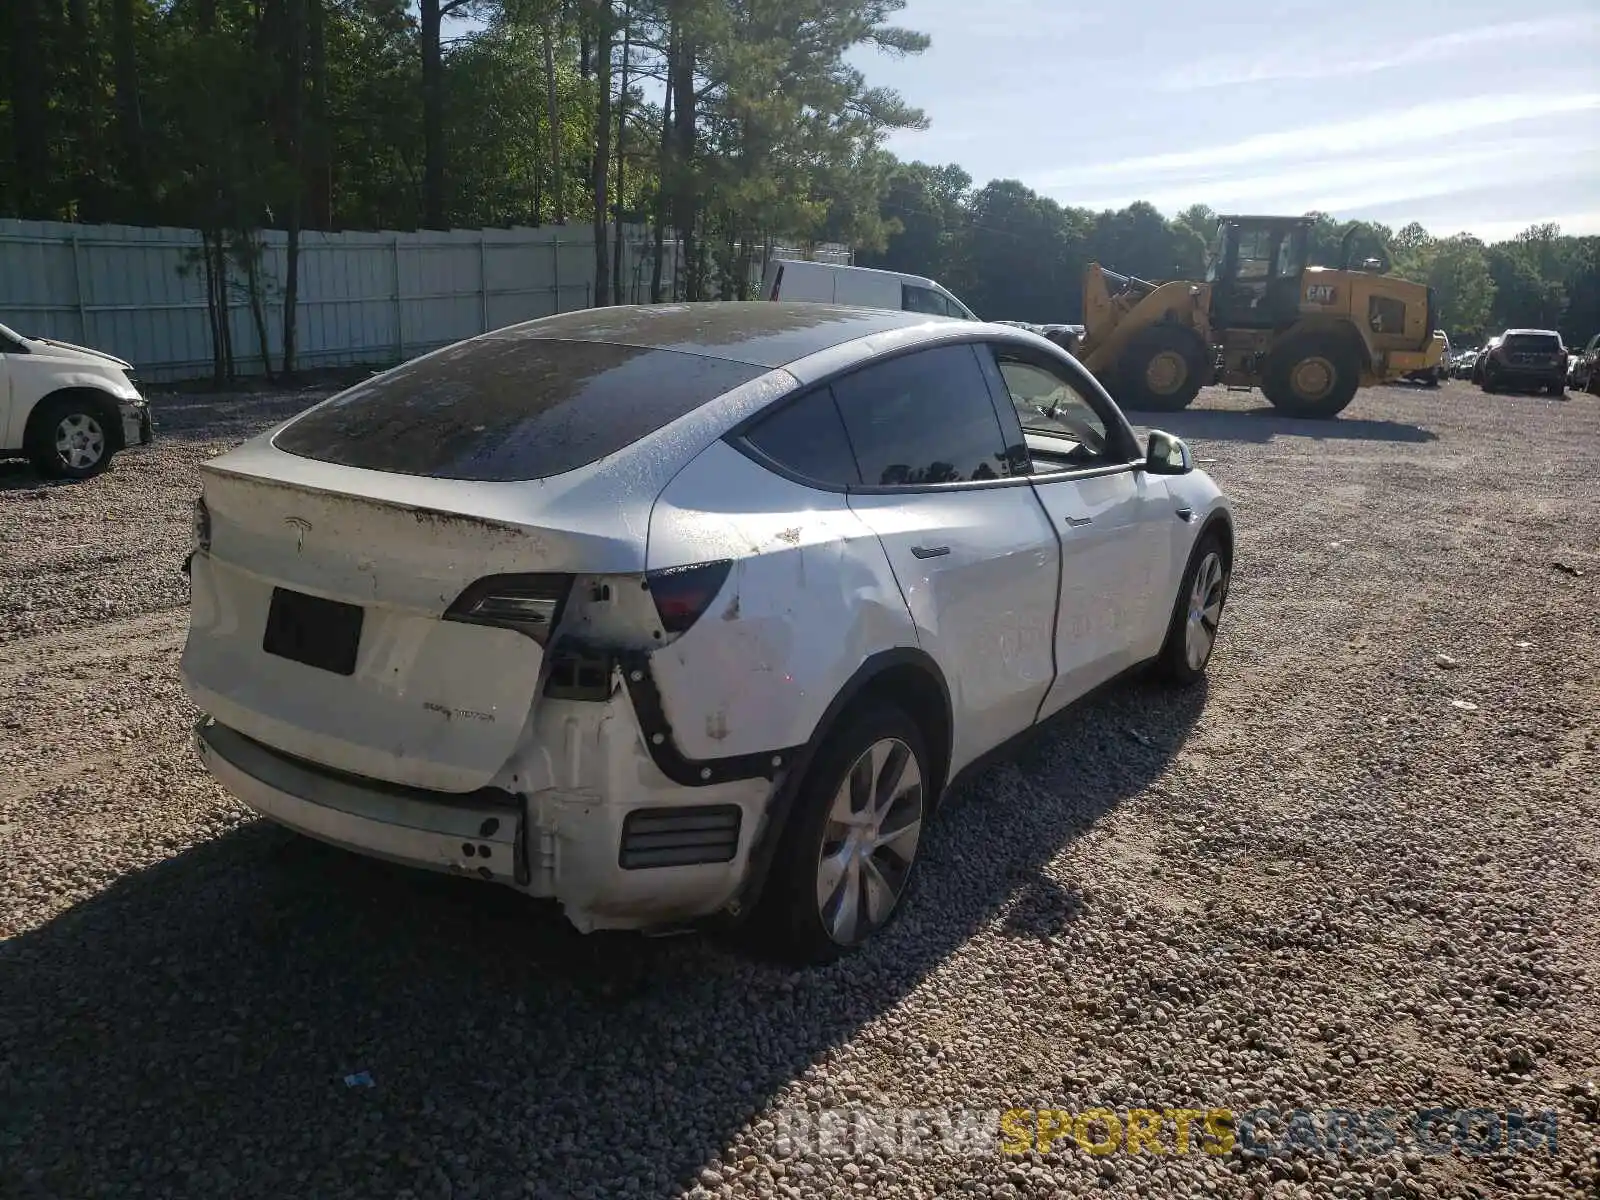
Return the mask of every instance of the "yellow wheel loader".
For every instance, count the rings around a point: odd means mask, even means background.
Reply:
[[[1089,264],[1083,284],[1084,332],[1075,353],[1124,408],[1172,412],[1186,407],[1207,383],[1259,388],[1285,416],[1333,418],[1350,403],[1358,389],[1437,367],[1445,352],[1432,288],[1386,275],[1388,263],[1370,258],[1354,268],[1350,259],[1356,228],[1345,236],[1340,269],[1306,266],[1312,219],[1293,217],[1220,216],[1205,281],[1150,282]]]

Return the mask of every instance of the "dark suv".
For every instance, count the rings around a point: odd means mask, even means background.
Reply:
[[[1564,395],[1567,379],[1567,352],[1559,333],[1550,330],[1512,329],[1505,332],[1497,345],[1488,352],[1483,366],[1482,383],[1486,392],[1508,389],[1542,389],[1553,395]]]

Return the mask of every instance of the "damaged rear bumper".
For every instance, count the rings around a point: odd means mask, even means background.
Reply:
[[[758,778],[687,788],[662,777],[637,738],[613,735],[614,721],[597,713],[586,721],[570,714],[558,724],[549,760],[553,769],[534,791],[518,794],[490,787],[470,794],[440,793],[346,776],[284,754],[204,717],[194,726],[193,743],[205,768],[223,787],[258,814],[305,835],[362,854],[408,865],[508,885],[535,897],[555,899],[577,929],[648,929],[691,921],[723,910],[740,894],[771,795],[772,782]],[[596,782],[632,780],[632,787],[595,787]],[[591,714],[610,706],[587,705]]]

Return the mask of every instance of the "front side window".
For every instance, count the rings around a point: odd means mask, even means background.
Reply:
[[[996,354],[998,369],[1024,431],[1056,439],[1051,451],[1035,465],[1035,470],[1084,468],[1103,464],[1110,460],[1110,437],[1105,421],[1075,386],[1062,375],[1001,349]]]
[[[1009,473],[1011,462],[984,375],[973,347],[963,344],[920,351],[866,367],[833,382],[832,391],[855,453],[864,485],[890,487],[998,479]]]
[[[931,289],[915,285],[905,284],[902,288],[902,308],[907,311],[943,316],[958,315],[952,313],[944,298],[939,294]]]
[[[1272,266],[1272,240],[1269,231],[1257,229],[1241,233],[1238,238],[1237,277],[1241,279],[1255,279],[1266,278],[1270,273]]]

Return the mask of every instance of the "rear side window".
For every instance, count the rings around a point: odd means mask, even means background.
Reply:
[[[915,352],[862,369],[835,381],[831,387],[865,485],[890,487],[996,479],[1008,473],[1010,459],[984,374],[972,346],[964,344]]]
[[[825,386],[785,405],[762,421],[745,435],[745,440],[776,462],[802,477],[832,486],[856,486],[862,481],[845,429],[830,391]]]
[[[479,481],[521,481],[547,477],[576,469],[622,449],[725,392],[766,373],[768,368],[679,352],[584,341],[488,338],[460,344],[352,389],[291,423],[274,439],[277,449],[333,464],[418,476]]]

